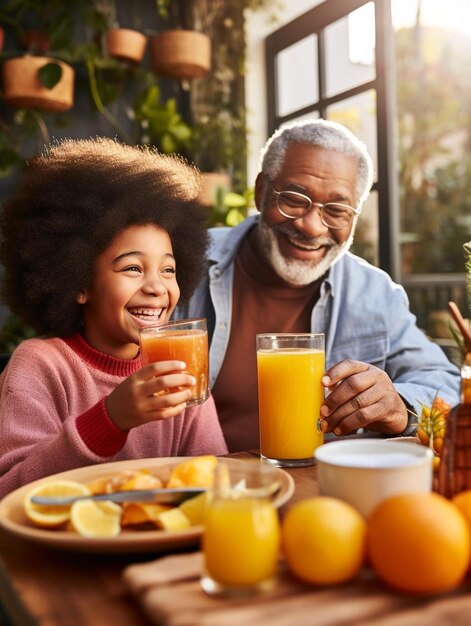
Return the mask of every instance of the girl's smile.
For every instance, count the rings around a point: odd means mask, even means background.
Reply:
[[[137,355],[139,343],[139,329],[146,326],[158,324],[168,321],[178,301],[180,292],[176,278],[176,266],[171,243],[168,232],[152,224],[129,227],[117,235],[110,245],[98,258],[95,264],[93,280],[90,288],[83,291],[80,301],[84,303],[84,323],[83,334],[85,339],[96,350],[121,358],[133,358]]]

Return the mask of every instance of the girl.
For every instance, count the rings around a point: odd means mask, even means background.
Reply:
[[[0,257],[5,269],[3,292],[7,306],[36,330],[40,337],[23,341],[16,349],[0,378],[0,497],[23,484],[54,473],[95,463],[138,458],[209,453],[223,454],[227,451],[212,398],[195,408],[184,409],[195,380],[183,372],[185,364],[176,360],[155,363],[143,368],[139,354],[139,328],[168,321],[180,297],[188,300],[204,270],[207,239],[205,211],[198,204],[199,176],[196,170],[177,157],[165,156],[151,150],[127,146],[108,139],[61,142],[30,163],[18,194],[6,204],[2,215]]]

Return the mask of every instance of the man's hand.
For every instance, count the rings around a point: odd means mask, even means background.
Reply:
[[[326,371],[321,383],[330,391],[321,408],[321,424],[323,432],[333,432],[337,435],[346,435],[361,428],[391,434],[398,434],[406,428],[408,421],[407,409],[403,401],[396,391],[389,376],[382,370],[366,363],[350,360],[345,360],[338,363]]]

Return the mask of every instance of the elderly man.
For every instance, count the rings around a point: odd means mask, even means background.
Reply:
[[[410,410],[420,410],[420,403],[430,404],[437,393],[453,405],[458,402],[459,375],[438,346],[430,342],[417,327],[403,288],[392,282],[387,274],[348,252],[362,206],[369,193],[373,179],[372,162],[363,144],[341,125],[319,119],[293,123],[277,131],[268,141],[262,153],[261,170],[256,179],[255,198],[260,215],[249,217],[236,228],[212,228],[208,275],[195,293],[188,308],[179,312],[179,317],[207,317],[210,331],[211,386],[228,447],[231,451],[259,448],[255,335],[264,332],[325,332],[327,369],[322,382],[327,391],[321,414],[323,432],[344,435],[363,429],[394,435],[412,432],[414,428]]]

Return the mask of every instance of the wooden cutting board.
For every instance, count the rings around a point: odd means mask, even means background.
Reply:
[[[452,593],[425,598],[392,592],[379,583],[371,571],[365,568],[356,580],[345,585],[327,588],[316,588],[302,584],[284,571],[280,574],[275,588],[270,592],[249,600],[233,600],[209,597],[200,589],[199,578],[202,567],[202,553],[198,552],[166,557],[147,563],[128,566],[123,573],[125,583],[153,624],[160,626],[348,626],[355,624],[364,626],[442,626],[447,623],[456,626],[469,626],[471,622],[471,581]]]

